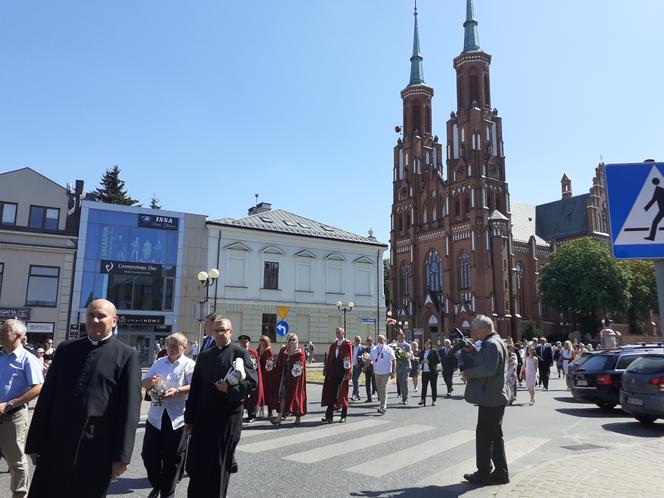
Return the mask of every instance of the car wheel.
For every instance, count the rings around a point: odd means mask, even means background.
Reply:
[[[599,408],[606,411],[611,411],[615,408],[616,404],[612,403],[596,403]]]
[[[643,416],[635,416],[635,419],[639,421],[641,423],[645,425],[649,425],[654,423],[655,422],[657,418],[655,417],[641,415]]]

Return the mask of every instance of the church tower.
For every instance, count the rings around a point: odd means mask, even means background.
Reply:
[[[467,0],[463,51],[452,61],[456,73],[457,109],[447,122],[447,172],[450,246],[448,255],[450,299],[455,303],[450,318],[453,326],[467,325],[474,312],[494,316],[498,330],[509,331],[513,306],[511,272],[512,264],[510,207],[508,186],[506,180],[501,118],[491,102],[490,71],[491,56],[480,49],[478,24],[474,14],[473,0]]]

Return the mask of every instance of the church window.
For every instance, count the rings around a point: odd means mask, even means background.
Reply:
[[[413,105],[413,132],[418,131],[420,131],[421,125],[420,107],[419,105],[415,105],[414,107]]]
[[[470,211],[471,207],[470,191],[467,191],[464,195],[464,214],[468,213]]]
[[[398,179],[403,181],[404,177],[404,154],[403,150],[399,150],[399,156]]]
[[[465,130],[463,127],[461,130],[461,143],[464,144],[465,142]]]
[[[402,297],[410,295],[409,294],[409,275],[408,268],[406,265],[402,265],[401,270],[401,295]]]
[[[476,70],[472,70],[470,74],[469,80],[470,102],[472,103],[473,101],[480,102],[479,78],[476,72]]]
[[[452,135],[453,137],[453,141],[452,158],[454,159],[458,159],[459,155],[459,144],[458,129],[458,125],[454,123],[453,127],[453,131]]]
[[[471,282],[470,261],[469,263],[470,258],[467,252],[463,251],[459,257],[459,281],[461,289],[467,289],[471,287]]]
[[[425,130],[428,134],[429,133],[431,132],[431,108],[428,106],[426,106],[426,115]]]
[[[432,222],[438,221],[437,220],[437,211],[436,206],[434,206],[432,212]]]
[[[426,206],[423,210],[423,221],[422,219],[423,224],[426,224],[428,220],[427,219],[427,213]]]
[[[400,233],[401,232],[403,231],[403,221],[401,212],[397,213],[397,229]]]
[[[454,215],[457,217],[461,215],[461,204],[459,195],[458,194],[454,196]]]
[[[517,262],[515,269],[516,291],[516,313],[520,314],[524,314],[525,310],[525,306],[523,286],[523,268],[520,262]]]
[[[434,146],[432,153],[433,157],[433,164],[436,169],[438,166],[438,159],[437,150],[437,146]]]
[[[425,267],[426,289],[427,291],[438,292],[442,290],[442,265],[440,255],[435,249],[427,255]]]
[[[489,106],[491,105],[490,100],[490,84],[489,75],[485,73],[484,78],[484,87],[485,105]]]

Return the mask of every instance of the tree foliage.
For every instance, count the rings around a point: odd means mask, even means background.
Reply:
[[[153,193],[150,203],[150,208],[153,209],[158,210],[162,209],[162,206],[158,203],[160,202],[158,198],[157,199],[156,194]]]
[[[120,179],[120,170],[117,164],[110,169],[106,170],[100,181],[100,187],[90,194],[90,198],[97,201],[107,203],[132,206],[139,202],[131,198],[128,194],[125,187],[125,182]]]
[[[386,258],[383,260],[384,280],[384,290],[385,300],[386,306],[390,307],[389,306],[391,302],[391,284],[392,280],[391,273],[391,262],[390,258]]]
[[[627,316],[630,327],[630,331],[635,334],[644,334],[647,330],[647,323],[651,322],[650,311],[652,310],[656,312],[658,308],[656,281],[654,262],[645,260],[631,260],[622,262],[629,273],[630,280],[629,285],[630,303],[627,312]]]
[[[627,267],[613,259],[607,246],[588,238],[582,238],[563,245],[551,255],[540,273],[540,287],[544,303],[566,314],[574,314],[578,316],[584,331],[594,334],[599,327],[599,317],[609,313],[617,313],[626,311],[630,303],[630,273]]]

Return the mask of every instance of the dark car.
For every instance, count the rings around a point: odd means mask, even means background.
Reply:
[[[593,351],[585,351],[580,355],[579,355],[569,364],[568,369],[568,376],[573,376],[576,370],[582,365],[591,357],[597,352]]]
[[[644,424],[651,424],[658,418],[664,418],[664,354],[648,354],[633,362],[625,371],[622,378],[622,388],[620,392],[620,402],[624,411],[632,415],[640,422]]]
[[[620,391],[623,372],[632,362],[651,352],[664,353],[664,349],[660,344],[651,346],[643,346],[602,350],[593,354],[584,362],[575,369],[568,379],[571,392],[576,401],[596,403],[600,408],[610,410],[620,403]]]

